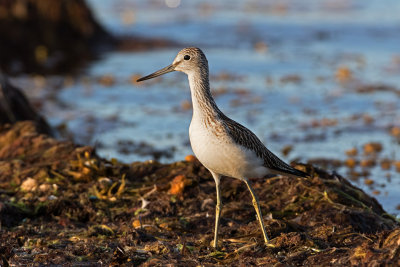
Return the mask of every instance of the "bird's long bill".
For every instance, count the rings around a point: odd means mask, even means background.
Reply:
[[[167,73],[175,71],[175,66],[172,64],[168,66],[155,72],[151,74],[138,79],[137,82],[138,82],[154,78],[162,75]]]

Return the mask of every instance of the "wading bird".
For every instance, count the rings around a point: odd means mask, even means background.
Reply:
[[[247,178],[261,178],[271,174],[279,174],[297,177],[308,177],[307,174],[288,165],[268,150],[255,134],[245,127],[224,115],[217,106],[210,92],[208,62],[205,55],[199,48],[189,47],[181,50],[175,58],[172,64],[149,75],[138,79],[138,82],[150,79],[174,71],[181,71],[188,75],[193,107],[193,114],[189,130],[190,142],[194,153],[198,159],[211,173],[215,181],[217,198],[216,211],[216,216],[213,247],[218,247],[218,237],[219,221],[222,207],[220,185],[220,176],[227,176],[239,179],[245,182],[252,196],[252,202],[256,212],[263,235],[265,243],[269,242],[265,229],[259,204],[257,197]]]

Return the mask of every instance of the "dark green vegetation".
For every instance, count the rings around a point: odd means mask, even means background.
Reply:
[[[241,181],[224,178],[222,184],[224,208],[222,214],[221,240],[219,252],[209,247],[213,237],[215,192],[215,185],[208,171],[198,162],[189,157],[187,161],[164,165],[154,162],[142,162],[124,164],[99,158],[91,147],[80,147],[68,142],[59,141],[38,133],[34,125],[29,122],[20,122],[12,126],[3,126],[0,130],[0,217],[1,221],[0,238],[0,265],[22,265],[30,263],[88,265],[142,265],[146,266],[171,264],[185,266],[222,264],[227,265],[272,265],[280,262],[286,265],[312,265],[388,264],[399,265],[400,229],[398,223],[384,211],[376,200],[368,196],[338,175],[331,175],[310,166],[296,166],[313,174],[313,179],[300,179],[279,178],[251,180],[260,200],[268,233],[274,248],[264,246],[249,194]]]

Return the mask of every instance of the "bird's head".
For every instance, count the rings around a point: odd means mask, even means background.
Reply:
[[[170,72],[176,71],[180,71],[185,73],[189,75],[195,72],[201,72],[206,71],[208,75],[208,62],[203,52],[199,48],[193,47],[188,47],[190,48],[185,48],[180,51],[175,58],[172,64],[149,75],[143,77],[137,80],[138,82],[154,78]]]

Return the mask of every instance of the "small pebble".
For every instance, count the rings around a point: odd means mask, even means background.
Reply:
[[[102,177],[98,179],[98,183],[99,183],[101,188],[103,189],[105,188],[109,188],[112,184],[113,183],[111,179],[107,177]]]
[[[138,228],[142,225],[141,224],[139,220],[134,220],[132,224],[132,225],[134,228]]]
[[[364,182],[366,185],[370,185],[374,184],[374,181],[371,179],[365,179]]]
[[[335,74],[335,77],[337,81],[342,82],[347,82],[351,80],[353,75],[350,69],[346,67],[340,67],[342,68],[338,68]]]
[[[394,161],[394,165],[395,167],[397,172],[400,172],[400,161],[396,161],[395,163]]]
[[[363,150],[364,148],[364,154],[366,155],[375,154],[382,151],[383,147],[382,144],[374,142],[372,142],[364,145]]]
[[[355,167],[357,163],[355,159],[353,158],[348,158],[347,160],[346,158],[345,165],[350,168],[354,168]]]
[[[385,170],[387,170],[391,168],[391,160],[387,159],[383,159],[380,164],[382,169]]]
[[[190,184],[191,182],[191,180],[187,179],[186,176],[182,175],[178,175],[171,181],[170,185],[171,183],[170,191],[169,189],[168,193],[174,195],[179,195],[183,193],[185,186]]]
[[[371,116],[367,114],[364,114],[363,117],[364,123],[368,125],[368,124],[372,124],[374,122],[374,118]]]
[[[381,192],[379,190],[375,190],[371,192],[373,193],[372,194],[376,195],[380,195]]]
[[[35,191],[37,189],[38,185],[36,180],[30,177],[29,177],[24,181],[23,181],[20,187],[22,191],[28,192]]]
[[[49,184],[41,184],[39,187],[39,191],[43,192],[47,192],[47,191],[51,190],[52,186]]]
[[[185,157],[185,161],[192,162],[198,161],[197,160],[197,158],[193,155],[188,155]]]
[[[363,167],[371,167],[375,166],[376,163],[374,159],[364,159],[360,161],[360,166]]]
[[[264,42],[261,41],[254,44],[254,50],[259,53],[263,54],[267,52],[268,50],[268,45]]]
[[[115,84],[115,80],[114,76],[110,75],[111,74],[107,74],[102,76],[101,76],[98,81],[101,84],[105,86],[111,86]]]
[[[354,148],[350,149],[345,152],[347,156],[355,156],[359,153],[358,152],[357,148]]]
[[[57,198],[57,196],[51,195],[48,197],[48,200],[56,200]]]
[[[293,150],[293,146],[291,145],[286,145],[286,147],[285,145],[281,151],[284,156],[288,156],[291,151]]]
[[[395,137],[400,137],[400,127],[392,127],[390,131],[390,134]]]

